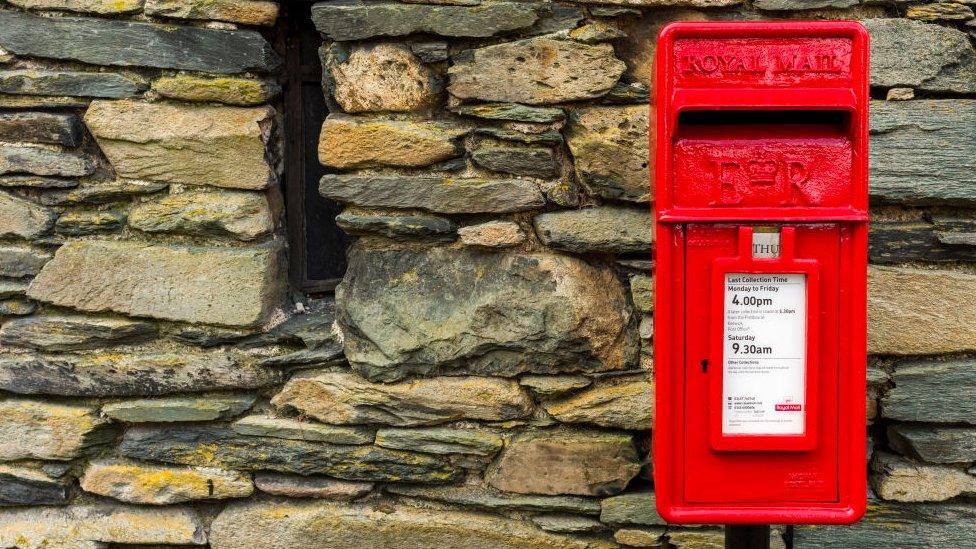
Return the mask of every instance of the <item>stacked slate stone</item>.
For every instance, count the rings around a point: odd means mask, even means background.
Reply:
[[[722,547],[720,527],[669,527],[654,512],[651,473],[653,270],[647,154],[649,79],[656,32],[668,21],[683,19],[863,18],[872,32],[876,97],[872,118],[871,364],[868,394],[873,504],[864,523],[852,528],[796,528],[795,547],[962,547],[976,545],[973,465],[976,461],[976,406],[973,394],[976,341],[976,218],[976,102],[972,10],[962,3],[898,4],[842,0],[583,0],[571,3],[488,0],[322,2],[311,11],[323,39],[323,89],[331,112],[321,131],[320,162],[334,171],[321,182],[321,193],[346,205],[337,222],[358,237],[334,301],[287,297],[280,181],[280,61],[267,40],[279,6],[264,0],[6,0],[0,3],[0,501],[0,547],[210,546],[215,548],[292,547]]]

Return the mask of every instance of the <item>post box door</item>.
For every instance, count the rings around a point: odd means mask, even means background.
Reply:
[[[740,378],[724,377],[723,352],[733,353],[732,347],[717,349],[715,342],[726,339],[724,314],[726,286],[716,272],[723,264],[744,265],[739,261],[742,249],[752,250],[752,242],[743,243],[739,224],[688,224],[685,229],[686,325],[684,419],[685,449],[684,499],[693,503],[835,502],[839,499],[838,476],[838,324],[840,285],[841,227],[837,224],[792,224],[792,256],[811,276],[789,267],[759,267],[779,280],[803,284],[804,290],[791,298],[796,308],[800,302],[805,310],[778,317],[787,325],[777,341],[745,335],[736,350],[750,357],[748,363],[759,369]],[[758,406],[768,406],[772,398],[781,409],[723,438],[730,417],[750,413],[749,405],[764,399]],[[783,305],[784,294],[768,301],[758,295],[735,295],[757,311]],[[731,379],[739,381],[735,395],[737,409],[731,410],[731,393],[715,389]],[[802,385],[803,398],[783,388],[790,385]],[[811,348],[797,342],[797,329],[802,329],[799,339],[819,342]],[[808,299],[807,288],[816,283],[817,291]],[[796,360],[802,352],[802,366],[797,370]]]

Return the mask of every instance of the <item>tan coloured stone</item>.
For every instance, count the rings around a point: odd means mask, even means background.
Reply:
[[[467,131],[465,127],[440,122],[361,118],[334,113],[326,119],[321,131],[318,152],[320,162],[324,165],[343,169],[385,166],[419,167],[457,156],[460,152],[455,140]]]
[[[654,385],[650,380],[642,378],[610,379],[599,382],[581,392],[559,400],[546,402],[542,405],[548,413],[556,419],[565,423],[584,423],[604,427],[647,431],[652,427],[654,412]]]
[[[83,405],[58,404],[26,399],[6,399],[0,403],[0,461],[11,461],[21,459],[67,460],[75,458],[88,447],[111,440],[115,433],[109,428],[109,421],[98,417],[97,408]]]
[[[254,487],[248,474],[216,468],[161,466],[114,460],[99,460],[89,464],[80,480],[81,488],[86,491],[131,503],[162,505],[189,501],[246,497],[253,493]]]
[[[570,128],[567,134],[567,143],[573,156],[575,169],[579,178],[591,193],[607,198],[646,203],[649,199],[648,136],[648,105],[623,106],[600,106],[581,109],[572,115]]]
[[[131,227],[146,232],[168,232],[195,235],[229,235],[247,241],[269,234],[275,227],[266,194],[247,192],[186,192],[167,195],[156,201],[140,203],[129,212],[128,222]]]
[[[275,473],[260,472],[255,475],[254,484],[261,491],[269,494],[288,497],[325,499],[339,501],[351,501],[369,494],[376,484],[372,482],[364,482],[348,481],[326,477],[313,477]]]
[[[870,468],[874,473],[871,478],[871,484],[882,499],[907,502],[942,501],[964,494],[976,493],[976,477],[963,470],[951,466],[916,463],[900,456],[883,452],[876,452]]]
[[[271,107],[251,108],[161,103],[145,103],[123,100],[119,101],[93,101],[85,116],[85,122],[118,175],[123,178],[247,189],[264,189],[273,181],[275,176],[266,159],[266,145],[273,123],[274,111]]]
[[[159,78],[152,83],[152,89],[164,97],[188,101],[209,102],[218,102],[238,106],[254,106],[266,103],[279,94],[281,90],[279,86],[271,81],[227,76],[212,78],[201,77],[185,74],[181,74],[174,76],[167,76]]]
[[[8,0],[8,3],[21,8],[43,10],[59,10],[83,13],[114,14],[130,13],[139,11],[143,5],[143,0]]]
[[[665,531],[663,528],[656,530],[626,528],[615,531],[613,539],[622,545],[629,547],[654,548],[666,546],[661,539]]]
[[[654,311],[655,291],[655,278],[652,276],[636,275],[630,277],[631,295],[636,309],[643,313],[650,313]]]
[[[238,420],[231,425],[231,429],[236,433],[250,436],[269,437],[293,440],[311,441],[345,445],[354,445],[369,444],[373,442],[375,434],[371,429],[357,426],[338,426],[286,418],[276,418],[259,415],[250,415]]]
[[[62,246],[32,282],[27,295],[38,300],[88,311],[113,311],[125,314],[173,320],[237,326],[255,325],[263,321],[273,306],[279,303],[283,293],[282,266],[280,247],[275,243],[252,248],[217,248],[159,245],[121,241],[72,241]]]
[[[502,248],[515,246],[525,241],[526,235],[517,223],[509,221],[492,221],[481,224],[465,226],[457,230],[457,234],[465,245],[492,248]]]
[[[725,549],[725,539],[724,532],[720,530],[676,529],[670,529],[668,532],[668,543],[678,549]]]
[[[56,217],[53,211],[45,207],[30,201],[5,192],[0,192],[0,237],[19,237],[29,239],[34,238],[48,231],[53,225]]]
[[[405,45],[395,44],[378,44],[373,46],[355,46],[344,61],[329,60],[325,63],[332,81],[332,95],[343,111],[351,113],[379,111],[405,112],[418,110],[432,105],[438,91],[433,75]]]
[[[588,495],[608,495],[622,491],[629,481],[636,476],[640,468],[637,454],[630,436],[596,431],[574,431],[566,429],[556,429],[537,433],[527,433],[514,439],[501,455],[487,477],[489,484],[500,490],[518,493]]]
[[[604,542],[593,542],[544,532],[521,522],[479,513],[439,510],[432,511],[403,506],[379,509],[370,505],[339,505],[323,502],[252,502],[231,504],[214,521],[211,529],[210,544],[215,549],[306,549],[310,547],[325,547],[369,549],[385,549],[397,547],[464,549],[608,549],[613,546]]]
[[[278,17],[279,7],[278,2],[261,0],[146,0],[145,12],[150,15],[179,19],[200,20],[213,20],[250,25],[272,26]]]
[[[56,507],[43,507],[0,509],[0,547],[25,549],[103,549],[108,544],[125,544],[202,545],[206,543],[204,525],[195,511],[185,507],[150,508],[99,503]]]
[[[972,350],[976,349],[976,275],[950,270],[928,270],[898,267],[872,266],[868,272],[868,352],[879,354],[934,354]]]
[[[527,103],[531,105],[558,103],[599,97],[611,89],[625,69],[624,63],[614,57],[613,47],[608,44],[588,45],[573,41],[541,36],[513,42],[509,42],[471,50],[457,60],[449,70],[451,94],[460,99]]]
[[[532,411],[532,401],[515,381],[484,377],[442,377],[387,384],[369,382],[352,373],[310,373],[295,375],[272,400],[273,405],[293,409],[326,423],[339,424],[380,423],[397,426],[411,426],[428,425],[463,419],[498,421],[524,417]]]

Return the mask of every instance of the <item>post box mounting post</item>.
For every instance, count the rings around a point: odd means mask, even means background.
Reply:
[[[770,527],[767,525],[725,525],[725,549],[769,549],[770,545]]]

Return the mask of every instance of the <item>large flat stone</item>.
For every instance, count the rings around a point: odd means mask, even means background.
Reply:
[[[667,524],[661,516],[656,512],[655,497],[654,491],[639,491],[626,493],[606,498],[601,501],[601,509],[600,518],[601,522],[615,526],[626,525],[655,526],[663,526]]]
[[[342,169],[387,166],[420,167],[460,155],[460,148],[455,140],[467,131],[466,127],[444,122],[365,118],[333,113],[326,118],[321,130],[318,152],[320,162],[324,165]]]
[[[515,381],[493,378],[463,377],[447,377],[415,380],[394,384],[371,383],[352,373],[313,373],[297,373],[271,401],[276,406],[294,409],[305,415],[329,424],[385,424],[397,426],[429,425],[464,419],[499,421],[521,418],[532,412],[532,401]]]
[[[570,513],[588,515],[597,515],[601,512],[599,502],[590,498],[571,496],[550,496],[513,494],[471,485],[435,487],[418,485],[390,484],[384,488],[387,492],[407,497],[449,503],[467,507],[497,512],[512,511],[525,511],[537,513]]]
[[[152,323],[120,318],[103,318],[80,315],[46,315],[12,320],[5,323],[0,328],[0,343],[49,351],[61,351],[91,349],[141,341],[151,338],[157,333]]]
[[[7,398],[0,402],[0,461],[11,461],[24,459],[59,460],[74,459],[91,446],[111,441],[116,436],[108,420],[100,418],[96,407],[84,405],[51,403],[37,400]]]
[[[156,423],[210,421],[229,418],[240,414],[249,408],[254,402],[256,397],[252,395],[218,395],[211,394],[194,397],[180,396],[147,399],[137,399],[106,403],[102,406],[101,414],[121,422],[138,423],[151,422]]]
[[[51,254],[38,248],[12,245],[0,245],[0,276],[18,278],[35,275],[39,272],[46,263],[52,259]]]
[[[335,42],[331,47],[322,49],[323,65],[327,70],[325,78],[326,88],[343,111],[350,113],[375,112],[405,112],[416,111],[432,107],[437,100],[441,87],[441,79],[415,55],[407,45],[386,43],[345,46]]]
[[[425,510],[403,506],[380,510],[368,505],[339,505],[323,502],[249,502],[231,505],[215,519],[211,529],[210,543],[214,549],[303,549],[309,547],[355,547],[363,549],[379,549],[403,546],[406,539],[412,547],[435,547],[447,549],[589,549],[608,548],[609,544],[591,542],[544,532],[518,521],[489,515],[459,511]]]
[[[32,548],[97,549],[104,548],[108,543],[127,544],[202,545],[206,543],[206,535],[204,525],[197,513],[192,509],[178,506],[162,508],[136,507],[105,503],[89,503],[64,507],[41,507],[6,509],[0,510],[0,547]]]
[[[654,402],[654,385],[649,379],[637,378],[610,379],[596,383],[582,391],[561,399],[543,402],[546,412],[559,421],[565,423],[579,423],[595,425],[603,427],[646,431],[650,430],[653,422]]]
[[[277,18],[279,10],[279,5],[276,1],[258,0],[146,0],[145,7],[145,14],[175,19],[198,20],[212,20],[249,25],[269,26],[274,24]]]
[[[237,73],[249,71],[269,72],[278,67],[280,61],[269,43],[257,32],[220,30],[185,26],[162,25],[105,19],[64,17],[50,18],[13,11],[2,11],[0,15],[0,46],[17,55],[79,61],[95,65],[152,67],[202,71],[214,73]]]
[[[438,372],[484,374],[510,376],[525,372],[544,373],[625,369],[636,353],[635,335],[627,327],[632,319],[623,289],[612,272],[595,268],[575,258],[544,253],[481,253],[469,250],[373,250],[356,246],[351,252],[348,272],[337,290],[338,321],[343,330],[346,356],[354,368],[373,380],[395,380],[412,373],[427,374]]]
[[[199,424],[173,427],[130,427],[126,431],[119,449],[120,454],[127,457],[187,465],[222,467],[244,470],[266,470],[307,475],[320,474],[348,480],[441,483],[455,480],[458,473],[446,459],[436,456],[379,448],[367,445],[342,445],[277,438],[240,435],[225,427]]]
[[[171,351],[101,352],[76,356],[64,354],[51,356],[31,355],[5,355],[0,358],[0,388],[13,393],[74,396],[152,396],[183,392],[195,392],[230,389],[253,389],[280,382],[283,376],[280,370],[261,367],[253,360],[222,352],[201,352],[184,349]]]
[[[879,354],[936,354],[976,349],[976,275],[959,271],[935,270],[880,266],[872,266],[868,272],[868,352]]]
[[[638,202],[648,202],[650,189],[648,138],[648,105],[635,105],[615,107],[603,106],[586,108],[573,113],[567,139],[567,143],[573,156],[576,173],[589,192],[605,198]]]
[[[366,427],[329,425],[311,421],[304,421],[287,418],[277,418],[260,415],[251,415],[240,419],[231,424],[231,429],[242,435],[270,437],[297,440],[356,445],[373,443],[375,436],[373,430]]]
[[[963,216],[926,216],[927,219],[901,220],[878,220],[870,222],[869,235],[869,259],[871,263],[882,264],[898,264],[912,262],[951,263],[962,261],[976,261],[976,219],[967,219]]]
[[[976,93],[976,52],[965,32],[953,28],[901,18],[880,18],[863,20],[871,35],[871,85],[883,87],[908,86],[932,92]]]
[[[288,497],[324,499],[340,501],[349,501],[358,499],[368,494],[373,490],[375,483],[367,482],[344,481],[327,477],[313,477],[275,473],[257,473],[254,478],[255,487],[259,490],[269,494]]]
[[[53,227],[56,215],[53,211],[48,208],[6,192],[0,191],[0,237],[18,237],[26,239],[31,239],[40,236],[48,231]]]
[[[550,147],[531,147],[514,145],[494,146],[483,146],[478,147],[470,152],[470,158],[475,164],[492,171],[538,178],[551,178],[556,176],[558,168],[556,155]]]
[[[91,158],[85,155],[73,152],[54,150],[38,146],[4,145],[0,150],[0,174],[31,174],[45,176],[79,177],[94,174],[95,166]]]
[[[419,429],[381,429],[376,432],[376,444],[381,447],[415,451],[437,454],[469,454],[485,456],[492,456],[502,448],[504,441],[501,436],[494,432],[471,429],[431,428]]]
[[[944,504],[904,504],[870,501],[865,517],[855,525],[846,527],[828,526],[796,526],[794,533],[794,547],[807,548],[876,549],[880,547],[896,547],[900,549],[928,549],[936,547],[968,547],[976,537],[976,506],[964,503]]]
[[[0,140],[8,142],[15,142],[19,141],[60,145],[67,147],[76,147],[81,144],[83,133],[83,128],[79,117],[73,114],[66,114],[35,112],[16,112],[12,113],[0,113]]]
[[[0,71],[0,92],[10,94],[50,96],[70,96],[112,98],[122,98],[134,96],[148,88],[148,83],[113,73],[66,71],[9,70]]]
[[[172,76],[163,76],[153,81],[151,89],[164,97],[186,101],[215,102],[238,106],[254,106],[269,102],[281,92],[281,86],[271,80],[236,77],[230,76],[213,78],[196,76],[188,74],[180,74]]]
[[[573,495],[610,495],[622,491],[630,480],[636,476],[640,469],[639,458],[630,436],[596,431],[577,431],[557,429],[535,433],[527,433],[514,438],[500,456],[486,477],[490,485],[500,490],[524,494]]]
[[[359,40],[381,36],[403,36],[416,33],[425,33],[453,37],[484,37],[531,26],[538,18],[531,4],[507,2],[493,2],[478,6],[406,4],[390,2],[363,3],[346,0],[316,4],[312,9],[312,19],[316,27],[324,36],[333,40]]]
[[[85,122],[118,175],[123,178],[246,189],[264,189],[276,178],[266,159],[266,151],[275,112],[271,107],[250,108],[122,101],[94,101],[86,112]]]
[[[277,243],[250,248],[208,248],[121,241],[73,241],[63,245],[32,282],[27,294],[37,300],[88,311],[106,311],[171,320],[238,326],[248,326],[262,322],[272,307],[278,304],[283,292],[281,252]]]
[[[976,461],[976,427],[914,424],[890,424],[887,430],[889,445],[903,453],[913,456],[930,463],[967,463]]]
[[[976,493],[976,476],[969,475],[965,470],[956,467],[920,463],[886,452],[875,452],[871,465],[872,474],[870,480],[876,494],[882,499],[907,502],[944,501],[964,493]]]
[[[869,163],[870,177],[870,195],[874,200],[915,205],[938,204],[976,204],[976,134],[970,130],[976,125],[976,100],[953,99],[949,100],[877,101],[871,103],[871,130]]]
[[[267,196],[261,193],[228,191],[224,192],[187,192],[170,194],[152,202],[146,201],[135,206],[128,212],[128,225],[143,232],[156,233],[177,233],[195,236],[228,236],[247,241],[269,234],[275,228]]]
[[[629,208],[613,206],[599,206],[591,208],[544,213],[535,217],[533,221],[538,236],[543,243],[554,248],[577,253],[642,253],[649,254],[653,243],[652,218],[650,210],[645,208]]]
[[[451,214],[488,212],[501,213],[524,211],[539,208],[546,203],[537,184],[529,180],[511,179],[456,178],[443,176],[415,175],[324,175],[319,188],[322,195],[337,201],[371,207],[416,208],[434,212]]]
[[[49,10],[60,10],[83,13],[112,14],[119,14],[137,12],[142,8],[143,0],[9,0],[9,4],[26,9]]]
[[[556,39],[549,37],[538,37],[469,50],[457,56],[449,71],[450,83],[449,92],[456,97],[465,100],[475,100],[524,103],[532,105],[549,104],[588,99],[601,96],[610,90],[624,71],[625,64],[614,56],[613,47],[608,44],[588,45],[573,41]]]
[[[378,234],[397,240],[423,239],[434,241],[455,241],[458,227],[454,222],[447,218],[419,213],[406,213],[398,211],[385,212],[358,208],[348,208],[336,217],[336,224],[348,234]]]
[[[130,199],[135,196],[148,195],[162,190],[167,187],[167,183],[163,182],[122,179],[115,179],[107,181],[93,180],[85,180],[80,183],[76,182],[72,185],[66,186],[76,188],[63,188],[41,194],[41,203],[45,205],[56,205],[60,206],[73,205],[95,205]]]
[[[182,467],[164,466],[117,460],[97,460],[88,464],[79,483],[84,491],[120,500],[129,503],[162,505],[193,501],[247,497],[253,493],[254,488],[250,475],[223,469],[203,467]]]
[[[947,358],[907,360],[897,363],[892,378],[895,386],[886,393],[882,400],[882,417],[906,421],[959,422],[976,425],[976,399],[972,399],[972,388],[976,380],[976,362],[968,358]]]

